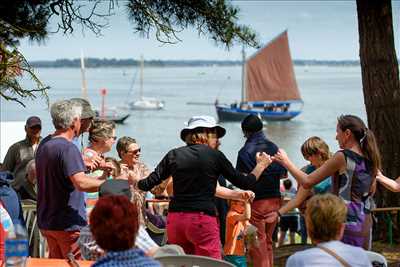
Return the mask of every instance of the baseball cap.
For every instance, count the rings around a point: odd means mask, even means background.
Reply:
[[[41,121],[39,117],[35,116],[32,116],[28,118],[26,122],[26,127],[30,128],[36,126],[41,126]]]

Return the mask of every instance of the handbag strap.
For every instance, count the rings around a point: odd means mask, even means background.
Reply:
[[[343,258],[338,255],[333,251],[323,246],[318,244],[317,247],[329,254],[335,258],[345,267],[351,267],[351,265],[346,262]]]

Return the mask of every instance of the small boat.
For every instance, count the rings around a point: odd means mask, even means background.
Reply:
[[[295,77],[294,70],[289,48],[287,31],[284,31],[247,61],[243,48],[242,83],[242,94],[240,103],[235,102],[231,104],[220,104],[217,98],[215,102],[215,106],[218,117],[220,121],[240,121],[250,114],[256,115],[267,121],[283,121],[292,119],[302,112],[303,104]]]
[[[154,98],[144,97],[143,94],[143,81],[144,61],[143,56],[141,56],[140,69],[140,85],[139,96],[139,100],[133,101],[128,103],[129,108],[133,110],[158,110],[163,109],[165,105],[164,102]]]
[[[106,110],[103,114],[97,110],[95,111],[97,116],[96,119],[108,120],[113,121],[118,124],[123,124],[125,121],[130,115],[129,113],[124,113],[120,111],[114,110]]]
[[[96,110],[96,119],[108,120],[113,121],[118,124],[123,124],[125,121],[130,115],[130,114],[116,107],[107,108],[105,104],[105,97],[107,94],[107,89],[101,89],[102,102],[101,109],[100,111]]]
[[[139,100],[132,102],[129,105],[131,110],[159,110],[164,108],[164,102],[156,99],[155,98],[141,97]]]

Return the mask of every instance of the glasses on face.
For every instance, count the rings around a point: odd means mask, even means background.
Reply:
[[[127,153],[135,155],[136,154],[140,152],[141,152],[141,148],[137,148],[139,149],[128,151],[127,152]]]
[[[41,126],[37,125],[35,126],[29,127],[29,129],[34,130],[41,130]]]

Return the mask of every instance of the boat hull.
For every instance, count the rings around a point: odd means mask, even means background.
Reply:
[[[108,115],[96,117],[99,119],[112,121],[118,124],[123,124],[125,121],[130,115],[131,114],[128,114],[124,115]]]
[[[241,121],[247,116],[251,114],[262,117],[262,120],[269,121],[286,121],[291,119],[295,117],[301,113],[301,110],[297,111],[285,111],[287,112],[279,111],[269,111],[253,110],[237,108],[233,108],[222,106],[216,106],[216,110],[218,117],[219,121]]]
[[[131,110],[160,110],[164,108],[164,102],[162,101],[157,100],[153,99],[149,100],[145,99],[141,99],[143,100],[140,100],[130,103],[129,106]]]

